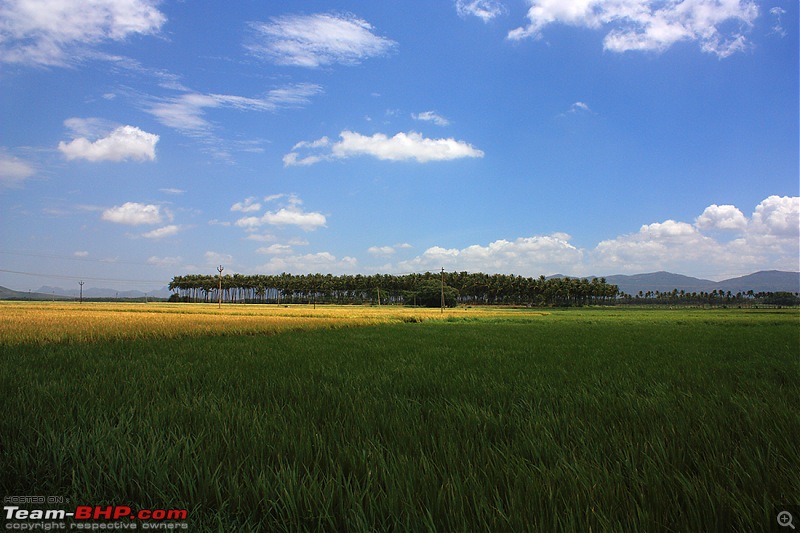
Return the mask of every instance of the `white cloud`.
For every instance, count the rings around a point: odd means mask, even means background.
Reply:
[[[283,225],[295,225],[307,231],[312,231],[318,228],[326,226],[326,217],[320,213],[314,212],[305,212],[297,207],[292,206],[280,209],[276,212],[268,212],[260,219],[267,224],[282,226]]]
[[[170,213],[166,210],[162,210],[160,206],[151,204],[144,204],[133,202],[127,202],[119,206],[115,206],[111,208],[104,210],[101,218],[107,221],[121,224],[134,225],[155,225],[172,218]]]
[[[782,25],[781,16],[787,12],[780,7],[774,7],[769,10],[769,13],[775,17],[775,23],[772,29],[774,33],[782,37],[784,37],[788,34]]]
[[[800,235],[800,197],[790,197],[770,196],[757,206],[752,216],[752,230],[762,235],[771,235],[797,239]]]
[[[373,246],[368,248],[367,252],[371,255],[378,257],[388,257],[394,255],[398,250],[414,248],[410,244],[406,243],[400,243],[390,246]]]
[[[747,219],[739,209],[732,205],[724,205],[720,206],[713,204],[704,210],[701,216],[696,219],[695,225],[702,230],[709,229],[740,231],[746,228],[748,223]]]
[[[545,273],[550,274],[560,273],[573,274],[581,269],[583,258],[583,251],[569,243],[571,236],[561,233],[551,235],[526,237],[510,241],[502,239],[485,245],[473,245],[460,249],[436,246],[429,248],[421,255],[409,261],[399,262],[397,268],[401,271],[437,270],[442,267],[449,270],[484,272],[489,273],[512,273],[531,276]]]
[[[722,275],[738,275],[764,269],[800,270],[800,197],[786,197],[772,196],[759,203],[749,221],[736,206],[714,204],[705,209],[693,225],[671,220],[642,226],[638,233],[624,235],[600,242],[590,255],[590,264],[597,271],[631,273],[661,270],[712,277],[725,277]],[[704,233],[708,230],[725,230],[733,235],[732,239],[724,242]]]
[[[256,201],[256,197],[248,197],[242,202],[238,202],[233,205],[230,210],[235,212],[237,211],[246,213],[259,211],[262,208],[261,204]]]
[[[715,261],[727,261],[731,257],[722,257],[726,254],[723,247],[713,239],[705,236],[692,224],[668,220],[661,223],[654,223],[642,226],[638,233],[623,235],[612,239],[601,241],[592,252],[590,262],[597,268],[605,272],[637,273],[653,271],[668,270],[674,272],[685,273],[700,263],[708,264]]]
[[[182,189],[176,188],[160,188],[159,191],[164,193],[167,194],[177,195],[184,194],[186,191]]]
[[[570,106],[569,113],[573,113],[586,112],[590,113],[592,112],[589,106],[585,102],[577,101]]]
[[[395,247],[389,246],[384,246],[380,247],[376,246],[371,246],[373,247],[368,248],[367,252],[372,255],[377,256],[389,256],[393,255],[396,251]]]
[[[75,251],[72,256],[80,258],[87,257],[89,256],[89,252],[87,251]]]
[[[286,205],[275,211],[268,211],[260,216],[249,216],[238,219],[235,223],[236,226],[249,230],[253,230],[264,225],[270,225],[283,226],[290,225],[297,226],[306,231],[312,231],[325,226],[327,221],[324,214],[316,212],[307,212],[302,209],[302,200],[292,193],[286,200]],[[276,201],[285,197],[285,195],[274,195],[266,197],[265,201]]]
[[[254,55],[278,64],[314,68],[338,63],[348,65],[358,64],[364,59],[384,55],[396,46],[395,41],[376,35],[373,31],[373,27],[367,22],[352,15],[326,14],[314,14],[312,15],[290,15],[273,18],[267,23],[253,23],[254,37],[246,46]]]
[[[557,23],[594,29],[603,28],[611,29],[604,39],[604,49],[616,52],[623,52],[631,50],[650,51],[663,51],[679,41],[697,41],[703,51],[725,57],[745,49],[747,41],[744,32],[751,27],[758,15],[758,8],[755,2],[748,0],[677,0],[666,2],[659,0],[586,0],[567,2],[559,0],[528,0],[530,5],[527,15],[529,22],[527,26],[518,28],[509,32],[508,39],[539,38],[545,26]]]
[[[434,139],[426,138],[417,132],[399,133],[390,138],[383,134],[375,134],[369,137],[351,131],[343,131],[340,135],[342,140],[332,146],[332,153],[335,157],[340,158],[362,155],[369,155],[378,159],[396,161],[413,159],[419,162],[438,161],[457,159],[467,157],[483,157],[483,152],[462,141],[457,141],[453,138],[443,139]]]
[[[7,187],[17,187],[28,178],[35,174],[34,168],[28,163],[16,157],[9,155],[0,148],[0,186]]]
[[[155,147],[159,139],[158,135],[146,132],[134,126],[120,126],[107,135],[93,142],[84,137],[77,138],[68,143],[60,142],[58,148],[68,160],[83,159],[94,162],[101,161],[111,161],[118,162],[130,159],[141,161],[155,159]]]
[[[89,46],[107,41],[121,41],[135,34],[153,34],[159,31],[167,19],[155,6],[157,2],[150,0],[4,0],[0,5],[0,61],[35,65],[62,66],[81,60],[89,54]]]
[[[73,137],[91,137],[96,138],[105,136],[110,132],[118,128],[121,125],[105,119],[94,117],[83,118],[77,117],[74,117],[64,120],[64,126],[71,132]]]
[[[293,250],[292,246],[285,244],[276,244],[278,243],[265,247],[261,247],[256,250],[257,254],[258,253],[273,255],[282,255],[291,253]]]
[[[369,136],[346,130],[340,133],[340,141],[334,143],[317,141],[298,143],[293,149],[323,147],[327,150],[300,158],[298,151],[289,152],[283,159],[285,166],[308,165],[324,160],[341,159],[357,156],[366,155],[382,160],[394,161],[413,160],[422,163],[433,161],[442,161],[463,158],[479,158],[484,156],[484,152],[463,141],[458,141],[452,138],[431,139],[414,132],[405,133],[401,132],[390,138],[384,134],[379,133]]]
[[[446,126],[450,124],[449,120],[433,111],[427,111],[417,114],[412,114],[412,118],[416,120],[433,122],[435,124],[439,126]]]
[[[267,263],[258,267],[256,271],[277,274],[283,272],[330,273],[334,274],[349,273],[354,273],[358,266],[358,261],[352,257],[346,256],[340,259],[328,252],[320,252],[316,253],[301,255],[275,256]]]
[[[176,225],[168,225],[142,234],[142,237],[152,239],[159,239],[175,235],[181,230],[180,226]]]
[[[674,220],[645,224],[636,232],[601,241],[593,249],[574,247],[568,234],[558,233],[507,240],[501,239],[485,245],[477,244],[461,248],[432,246],[413,259],[388,265],[382,269],[400,272],[437,271],[443,267],[448,270],[494,273],[508,273],[535,276],[559,273],[574,276],[644,273],[663,270],[711,279],[722,279],[768,269],[800,271],[800,197],[771,196],[758,204],[749,220],[734,206],[710,205],[692,224]],[[390,256],[390,250],[400,249],[400,244],[392,247],[373,247],[368,251],[377,258]],[[725,239],[717,238],[719,230],[725,230]]]
[[[164,125],[194,137],[208,137],[214,126],[205,117],[207,109],[220,108],[230,108],[242,111],[257,111],[276,112],[282,109],[302,106],[309,103],[311,97],[322,91],[321,86],[309,83],[300,83],[275,89],[259,97],[253,98],[234,95],[214,94],[206,94],[194,92],[187,92],[176,97],[161,99],[146,106],[145,111],[152,115]]]
[[[468,16],[475,16],[481,19],[485,22],[488,22],[494,18],[506,12],[505,6],[501,3],[495,0],[456,0],[456,9],[458,14],[463,17]]]

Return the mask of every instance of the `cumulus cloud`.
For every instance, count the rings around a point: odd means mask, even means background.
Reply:
[[[683,273],[694,267],[701,261],[714,261],[731,259],[727,257],[723,258],[724,248],[712,238],[705,236],[693,225],[672,220],[662,222],[643,225],[637,233],[623,235],[615,238],[601,241],[592,252],[590,260],[592,264],[606,272],[634,273],[665,270]]]
[[[300,255],[277,255],[265,264],[258,267],[256,271],[274,274],[285,272],[330,273],[334,274],[351,273],[357,270],[358,264],[357,259],[347,256],[343,257],[339,259],[328,251],[308,254]]]
[[[0,5],[0,62],[52,66],[64,66],[84,58],[89,54],[91,46],[107,41],[121,41],[135,34],[147,35],[157,33],[167,18],[155,7],[157,2],[153,0],[93,0],[89,2],[74,0],[4,0]]]
[[[318,212],[307,212],[302,209],[302,200],[295,195],[289,195],[285,206],[275,211],[268,211],[260,216],[250,216],[241,218],[236,221],[235,225],[250,231],[254,231],[258,228],[264,225],[287,226],[296,226],[306,231],[312,231],[325,226],[327,222],[326,216]],[[274,201],[284,197],[281,195],[269,197]]]
[[[437,246],[428,248],[423,254],[411,260],[398,263],[398,270],[405,271],[437,270],[443,267],[448,270],[469,271],[480,271],[490,273],[510,273],[528,275],[552,274],[557,273],[572,274],[581,269],[583,260],[583,251],[571,244],[569,235],[560,233],[545,235],[518,238],[512,241],[501,239],[485,245],[475,244],[462,249]]]
[[[384,55],[396,46],[396,42],[375,34],[374,29],[369,23],[352,15],[338,14],[314,14],[310,15],[289,15],[273,18],[267,23],[251,23],[254,34],[250,42],[245,47],[256,56],[278,64],[313,68],[334,64],[354,65],[368,58]]]
[[[325,137],[315,141],[304,141],[295,145],[292,152],[283,157],[284,166],[309,165],[322,161],[347,158],[366,155],[381,160],[393,161],[414,160],[421,163],[451,160],[463,158],[479,158],[484,156],[484,152],[463,141],[458,141],[452,138],[431,139],[414,132],[405,133],[401,132],[392,137],[379,133],[369,136],[346,130],[340,133],[340,141],[332,143]],[[310,152],[310,155],[301,156],[301,151]]]
[[[307,231],[312,231],[320,227],[324,227],[326,223],[326,217],[320,213],[314,212],[304,212],[301,208],[294,206],[282,208],[275,212],[269,212],[265,213],[261,220],[268,224],[281,226],[286,225],[295,225]]]
[[[530,5],[527,15],[528,25],[511,31],[508,35],[509,39],[539,38],[545,27],[551,24],[561,24],[594,29],[606,28],[610,30],[604,40],[604,49],[616,52],[635,50],[662,52],[677,42],[688,41],[697,41],[703,51],[725,57],[745,49],[747,44],[745,33],[753,24],[758,15],[758,8],[755,2],[750,0],[679,0],[668,2],[657,0],[631,0],[610,2],[605,0],[585,0],[578,2],[566,2],[558,0],[528,0]]]
[[[20,185],[28,178],[35,174],[34,168],[28,163],[18,158],[6,153],[0,148],[0,186],[12,188]]]
[[[432,122],[439,126],[446,126],[450,124],[449,120],[433,111],[427,111],[417,114],[412,114],[412,118],[419,121],[425,121]]]
[[[702,275],[710,271],[736,275],[763,269],[782,269],[795,271],[800,269],[800,197],[787,197],[771,196],[758,204],[749,221],[736,206],[711,204],[696,220],[694,225],[671,220],[641,226],[640,231],[600,242],[590,254],[590,263],[594,268],[609,272],[633,273],[660,270]],[[723,230],[732,235],[732,239],[723,241],[705,233],[710,230]]]
[[[456,9],[458,14],[463,17],[470,16],[475,16],[479,18],[484,22],[488,22],[498,16],[506,12],[505,6],[501,3],[495,0],[456,0]]]
[[[115,206],[104,210],[101,217],[103,220],[120,224],[133,225],[153,225],[161,223],[165,220],[171,220],[172,216],[166,209],[162,210],[161,206],[150,204],[144,204],[133,202],[127,202],[119,206]]]
[[[562,233],[524,237],[513,240],[502,239],[486,244],[475,244],[461,248],[433,246],[414,258],[387,265],[385,269],[400,272],[436,271],[443,267],[448,270],[494,273],[509,273],[533,276],[559,273],[574,276],[644,273],[663,270],[706,278],[719,279],[770,269],[800,271],[800,197],[770,196],[758,204],[749,219],[736,206],[711,204],[691,223],[671,219],[642,225],[638,231],[603,240],[592,248],[581,248],[572,244],[570,235]],[[374,246],[367,251],[375,257],[391,257],[396,247]]]
[[[709,229],[740,231],[747,227],[747,219],[739,209],[732,205],[725,205],[719,206],[712,203],[696,220],[695,225],[699,228],[704,230]]]
[[[752,231],[762,235],[770,235],[797,239],[800,235],[800,197],[782,197],[773,195],[765,199],[756,207],[752,217]]]
[[[160,136],[142,130],[133,126],[122,126],[115,129],[108,135],[93,141],[83,137],[76,138],[68,143],[60,142],[58,148],[68,160],[83,159],[93,162],[102,161],[111,161],[118,162],[128,160],[142,161],[155,159],[155,148]]]

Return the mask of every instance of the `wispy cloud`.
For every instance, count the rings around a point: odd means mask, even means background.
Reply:
[[[309,15],[289,15],[272,18],[268,23],[258,22],[250,24],[254,32],[253,38],[244,46],[254,55],[277,64],[313,68],[334,64],[354,65],[365,59],[386,54],[397,45],[394,41],[375,34],[374,29],[368,22],[353,15],[345,14],[322,13]]]
[[[439,126],[446,126],[450,124],[449,120],[433,111],[428,111],[416,114],[412,114],[412,118],[419,121],[423,121],[432,122]]]
[[[154,116],[159,122],[188,136],[204,138],[212,138],[213,125],[206,117],[207,110],[223,108],[245,111],[276,112],[282,109],[298,107],[308,104],[312,96],[319,94],[322,90],[321,86],[309,83],[300,83],[274,89],[261,96],[254,97],[220,94],[207,94],[195,92],[188,92],[172,97],[151,99],[144,107],[146,112]]]
[[[0,147],[0,186],[11,188],[19,187],[25,180],[35,174],[35,170],[33,166],[27,162],[22,160],[7,153]]]
[[[145,233],[144,232],[141,236],[145,238],[152,239],[159,239],[175,235],[182,229],[179,225],[168,225]]]
[[[550,0],[529,0],[530,6],[527,15],[529,24],[509,32],[508,38],[512,40],[541,37],[543,29],[550,24],[563,24],[594,29],[603,28],[611,29],[604,39],[604,49],[615,52],[638,51],[663,51],[679,41],[697,41],[703,51],[725,57],[745,49],[747,45],[745,33],[753,24],[758,15],[758,8],[755,2],[748,0],[733,0],[722,2],[715,0],[707,0],[663,2],[659,0],[630,0],[622,2],[611,2],[603,0],[587,0],[579,2],[566,2]]]
[[[463,141],[458,141],[452,138],[431,139],[414,132],[405,133],[401,132],[392,137],[379,133],[369,136],[346,130],[340,133],[340,141],[333,143],[326,137],[310,142],[304,141],[295,145],[292,152],[285,155],[283,159],[285,166],[307,166],[324,160],[343,159],[358,156],[370,156],[380,160],[395,161],[413,160],[422,163],[434,161],[444,161],[465,158],[479,158],[484,156],[484,152]],[[301,155],[301,150],[310,155]]]
[[[368,248],[367,252],[371,255],[378,257],[387,257],[392,256],[400,249],[409,249],[413,247],[407,243],[400,243],[390,246],[373,246]]]
[[[498,16],[505,13],[507,9],[501,2],[494,0],[456,0],[456,9],[458,14],[463,17],[470,16],[474,16],[480,18],[484,22],[488,22]]]
[[[236,212],[236,211],[245,213],[252,212],[256,212],[261,210],[261,204],[257,202],[257,197],[247,197],[244,201],[235,203],[231,206],[230,210]]]
[[[157,2],[152,0],[95,0],[88,2],[53,0],[4,0],[0,5],[0,62],[52,66],[65,66],[82,60],[91,54],[91,47],[106,41],[121,41],[135,34],[147,35],[157,33],[166,21],[165,15],[156,8]]]
[[[775,22],[772,28],[772,32],[782,37],[786,37],[787,33],[784,27],[783,28],[781,17],[787,12],[782,8],[777,6],[770,9],[769,13],[775,18]]]

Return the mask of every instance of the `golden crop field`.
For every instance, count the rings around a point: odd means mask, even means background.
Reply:
[[[223,305],[220,310],[216,304],[137,303],[59,302],[0,302],[0,344],[68,342],[90,342],[117,339],[157,338],[209,335],[260,335],[295,329],[333,328],[401,322],[415,322],[444,319],[455,316],[497,316],[504,313],[500,309],[449,309],[442,313],[440,309],[425,309],[388,306],[381,307],[361,306],[261,305]]]

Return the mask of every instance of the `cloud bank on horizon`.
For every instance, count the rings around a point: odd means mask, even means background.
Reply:
[[[545,275],[558,273],[578,276],[665,270],[716,279],[767,269],[800,270],[800,192],[798,184],[798,5],[777,0],[576,1],[536,0],[457,0],[412,14],[398,6],[335,2],[327,12],[307,12],[291,3],[229,10],[221,1],[206,6],[151,0],[0,0],[0,89],[4,132],[0,154],[0,198],[4,228],[13,228],[0,248],[4,263],[20,274],[0,273],[0,284],[31,287],[39,279],[70,273],[115,273],[122,283],[137,284],[139,265],[164,278],[225,263],[228,270],[246,272],[414,272],[439,269]],[[49,261],[34,261],[26,252],[47,252]]]

